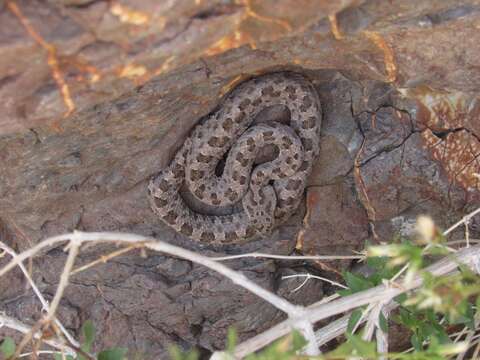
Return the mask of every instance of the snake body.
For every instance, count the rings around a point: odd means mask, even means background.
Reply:
[[[167,167],[160,172],[149,184],[151,208],[169,226],[186,236],[203,243],[218,244],[242,243],[260,235],[265,235],[292,215],[300,203],[314,159],[318,155],[321,120],[321,108],[319,98],[312,84],[301,75],[289,73],[275,73],[254,78],[239,85],[226,97],[221,107],[197,125]],[[191,209],[179,192],[184,184],[198,201],[217,207],[224,207],[241,202],[241,210],[228,215],[215,215],[198,213]],[[261,110],[281,104],[290,111],[289,126],[274,121],[252,124]],[[267,146],[276,147],[278,155],[272,161],[256,164],[259,152]],[[221,175],[216,174],[219,163],[225,160],[225,165]]]

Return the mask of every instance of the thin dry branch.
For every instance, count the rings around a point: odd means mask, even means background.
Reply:
[[[380,325],[381,324],[378,324],[376,332],[377,352],[381,354],[385,354],[388,353],[388,333],[384,332]],[[380,310],[387,322],[390,314],[390,311],[387,306],[383,306]]]
[[[70,275],[74,275],[74,274],[87,270],[87,269],[99,264],[108,262],[109,260],[121,255],[125,254],[135,249],[143,248],[143,246],[136,245],[132,245],[125,248],[117,250],[106,255],[104,255],[97,259],[91,262],[73,270],[70,273]]]
[[[446,236],[458,227],[464,224],[468,226],[469,221],[470,223],[471,218],[480,213],[480,207],[472,212],[466,215],[460,220],[442,233],[444,234],[442,235]]]
[[[285,260],[320,260],[324,261],[335,260],[361,260],[365,259],[365,255],[330,255],[292,256],[287,256],[271,254],[253,252],[251,253],[241,254],[228,256],[218,257],[211,257],[210,259],[217,261],[224,261],[236,259],[249,257],[258,258],[263,258]]]
[[[316,331],[316,335],[317,343],[320,346],[325,344],[332,340],[338,336],[342,335],[346,331],[348,324],[349,319],[351,315],[351,312],[347,313],[347,314],[323,327]],[[383,311],[387,314],[396,307],[399,306],[394,301],[389,303],[384,307]],[[361,323],[366,321],[366,319],[362,320],[358,320],[361,326]]]
[[[323,281],[335,286],[339,287],[343,289],[348,289],[348,287],[337,282],[331,280],[324,277],[319,276],[310,274],[311,273],[307,273],[303,274],[298,274],[282,276],[282,279],[297,278],[304,277],[305,281],[302,285],[302,287],[304,283],[310,279],[315,279]]]
[[[43,296],[33,280],[25,267],[21,261],[19,264],[21,270],[35,294],[41,303],[42,305],[42,310],[48,311],[49,305],[47,301]],[[80,346],[79,344],[73,337],[66,329],[58,319],[54,319],[55,323],[58,327],[62,333],[67,339],[70,343],[77,347]],[[13,258],[17,256],[16,252],[4,243],[0,242],[0,248],[3,249],[7,253]]]
[[[73,268],[74,262],[78,252],[81,241],[78,241],[74,235],[69,244],[69,253],[62,273],[60,279],[55,295],[47,310],[47,314],[38,321],[24,337],[19,344],[15,353],[14,358],[18,357],[23,349],[34,336],[36,332],[52,327],[60,339],[61,334],[52,322],[55,321],[55,314],[66,287],[67,287],[71,269]],[[39,337],[37,342],[33,343],[33,353],[36,354],[36,350],[38,350],[40,346],[40,342],[43,341],[43,337]]]
[[[8,316],[0,313],[0,327],[3,326],[10,329],[15,330],[21,333],[26,334],[32,332],[32,328],[15,319]],[[48,345],[54,348],[64,352],[68,355],[75,356],[76,353],[75,350],[62,342],[55,339],[43,339],[42,341]],[[33,333],[33,338],[40,339],[42,335],[39,331]]]
[[[64,291],[68,284],[69,280],[70,273],[73,267],[79,248],[81,241],[77,241],[76,237],[73,237],[69,245],[69,253],[62,273],[60,279],[55,295],[49,307],[47,315],[45,320],[49,321],[53,320],[60,301],[63,296]]]

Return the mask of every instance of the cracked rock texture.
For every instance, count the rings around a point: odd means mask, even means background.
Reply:
[[[428,213],[444,228],[479,205],[480,141],[480,1],[426,0],[383,1],[375,0],[334,2],[322,0],[214,1],[113,1],[0,1],[0,208],[0,239],[20,252],[49,236],[77,229],[88,231],[126,231],[155,237],[209,254],[260,251],[281,254],[348,254],[363,247],[365,242],[389,241],[396,233],[408,237],[417,214]],[[219,104],[222,97],[243,80],[272,71],[298,71],[312,80],[324,105],[321,151],[298,214],[269,237],[245,245],[219,249],[205,248],[175,234],[159,222],[149,208],[146,196],[147,180],[166,164],[195,123]],[[76,336],[83,321],[91,318],[97,326],[96,350],[120,344],[147,359],[167,358],[167,344],[175,343],[183,348],[197,347],[205,358],[212,350],[224,347],[226,329],[233,324],[243,340],[281,321],[283,314],[204,267],[157,254],[133,252],[74,275],[59,308],[59,318]],[[352,264],[346,262],[299,263],[245,259],[227,263],[259,284],[297,304],[310,304],[333,289],[313,280],[295,292],[302,279],[282,280],[282,275],[308,272],[333,277]],[[40,316],[40,306],[17,269],[0,280],[0,310],[30,325]],[[65,256],[62,248],[51,249],[32,263],[32,276],[47,298],[53,297]],[[85,264],[115,249],[103,246],[82,251],[76,265]],[[479,228],[472,219],[472,232]],[[0,334],[11,333],[2,328]]]

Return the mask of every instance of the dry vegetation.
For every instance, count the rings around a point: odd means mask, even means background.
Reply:
[[[259,350],[295,329],[307,340],[302,352],[305,356],[319,356],[321,347],[342,334],[361,333],[361,339],[366,342],[376,339],[376,353],[388,354],[389,341],[384,322],[392,311],[401,304],[395,300],[402,294],[409,294],[409,303],[437,310],[448,315],[455,308],[449,308],[438,295],[428,290],[426,272],[436,279],[457,274],[461,263],[477,274],[480,270],[480,245],[471,245],[477,242],[469,238],[468,223],[480,210],[477,209],[440,234],[433,223],[427,218],[420,218],[417,224],[417,234],[425,247],[405,247],[399,243],[368,248],[367,256],[386,256],[393,265],[402,266],[389,280],[384,279],[380,285],[344,296],[335,294],[307,307],[297,306],[255,284],[240,273],[232,270],[222,263],[240,256],[245,257],[318,260],[329,260],[346,257],[328,256],[283,256],[255,253],[215,258],[206,256],[154,239],[132,234],[107,232],[97,233],[75,232],[49,238],[18,255],[5,244],[0,243],[4,255],[12,258],[0,271],[0,277],[16,267],[20,268],[43,307],[43,314],[40,320],[32,326],[27,325],[20,319],[14,319],[3,314],[0,315],[0,325],[24,333],[23,339],[12,350],[11,358],[16,358],[46,354],[55,354],[65,359],[67,355],[94,360],[97,356],[90,353],[66,330],[57,314],[57,309],[72,276],[89,268],[135,249],[152,250],[201,264],[223,275],[239,286],[253,293],[288,315],[288,319],[248,340],[235,346],[229,353],[214,353],[211,359],[228,358],[242,358]],[[60,244],[65,244],[64,250],[68,253],[55,295],[50,303],[44,298],[23,263]],[[447,354],[449,350],[460,360],[472,347],[477,355],[479,351],[480,343],[476,330],[466,327],[451,335],[458,346],[451,348],[439,348]],[[107,242],[115,244],[121,248],[81,267],[75,267],[75,260],[82,249]],[[465,241],[460,249],[455,249],[447,242],[442,245],[441,240],[459,226],[465,226]],[[415,259],[416,250],[421,249],[420,258],[435,254],[431,250],[439,248],[450,253],[424,269]],[[316,322],[337,316],[336,320],[317,330],[313,330]],[[467,298],[478,293],[478,283],[474,283],[476,291],[465,293]],[[347,258],[362,260],[365,256],[352,256]],[[305,281],[316,278],[306,274]],[[475,327],[479,317],[475,315]],[[359,349],[349,348],[354,353]],[[122,351],[117,356],[125,356]],[[414,249],[409,256],[409,249]]]

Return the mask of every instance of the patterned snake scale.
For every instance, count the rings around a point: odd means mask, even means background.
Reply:
[[[195,127],[168,167],[161,171],[149,184],[150,200],[153,211],[169,226],[189,238],[208,244],[234,244],[243,243],[257,236],[269,234],[274,227],[282,223],[292,215],[300,203],[313,162],[319,151],[319,141],[321,122],[321,108],[319,98],[312,84],[301,75],[292,73],[273,73],[254,78],[239,85],[227,96],[219,109],[208,116]],[[213,215],[198,213],[191,209],[180,194],[180,189],[185,185],[195,198],[202,202],[215,207],[223,207],[242,202],[239,211],[226,215]],[[281,104],[290,111],[290,120],[288,126],[276,121],[253,123],[256,117],[263,109]],[[261,149],[269,145],[277,148],[279,154],[271,161],[258,164],[254,163]],[[225,158],[223,174],[216,175],[217,166]]]

